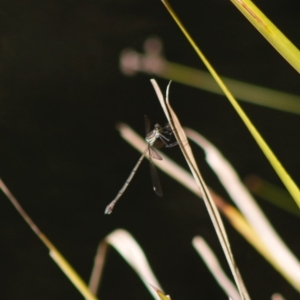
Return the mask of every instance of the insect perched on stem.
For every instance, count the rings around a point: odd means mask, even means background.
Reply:
[[[159,154],[154,148],[154,146],[160,148],[165,147],[169,148],[174,146],[178,144],[177,142],[171,143],[170,137],[172,134],[172,130],[169,124],[163,128],[159,124],[155,124],[154,129],[150,132],[150,122],[147,116],[145,116],[145,121],[146,135],[145,140],[148,145],[142,154],[123,186],[118,193],[114,200],[107,206],[105,210],[105,214],[111,214],[115,205],[127,188],[145,156],[148,152],[149,157],[151,178],[152,178],[153,188],[155,192],[158,196],[162,196],[162,189],[159,181],[158,174],[152,159],[162,160],[162,158]]]

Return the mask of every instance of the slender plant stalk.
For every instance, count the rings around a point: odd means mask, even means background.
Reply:
[[[2,180],[0,178],[0,187],[4,193],[11,202],[22,217],[27,223],[34,232],[49,250],[49,253],[51,257],[57,264],[82,295],[89,300],[95,300],[97,299],[91,292],[84,282],[77,273],[56,248],[50,241],[41,231],[21,206],[17,200],[9,190]]]
[[[175,113],[170,105],[169,100],[169,91],[170,83],[168,86],[166,96],[166,102],[155,80],[152,79],[151,82],[155,90],[161,105],[168,120],[173,130],[182,152],[187,162],[194,177],[198,187],[200,190],[207,209],[213,224],[227,260],[232,273],[240,293],[241,299],[250,299],[247,291],[233,256],[227,235],[221,218],[215,204],[203,179],[198,168],[191,149],[188,142],[185,134]]]
[[[104,266],[106,258],[107,251],[109,247],[108,243],[104,241],[101,241],[98,246],[96,255],[94,259],[94,264],[91,275],[89,283],[89,288],[92,293],[96,295],[97,295],[99,287],[101,282],[103,271]]]

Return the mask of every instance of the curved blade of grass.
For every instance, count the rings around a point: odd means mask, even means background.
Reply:
[[[254,3],[249,0],[230,0],[239,10],[251,23],[265,38],[299,73],[300,71],[300,52],[282,32],[264,15]]]
[[[231,165],[211,143],[198,133],[186,127],[186,132],[189,138],[192,140],[205,151],[206,156],[206,160],[216,174],[228,193],[246,218],[249,223],[259,236],[269,251],[273,258],[284,272],[293,279],[294,284],[300,291],[300,263],[293,253],[288,248],[273,228],[268,220],[244,185]]]
[[[168,61],[160,55],[154,55],[150,53],[143,54],[139,53],[132,49],[126,49],[121,53],[120,60],[120,67],[124,74],[131,75],[138,71],[153,75],[154,74],[162,78],[169,80],[170,78],[174,81],[220,95],[224,96],[224,94],[215,81],[208,72]],[[238,100],[244,101],[250,103],[295,114],[300,114],[300,97],[296,95],[244,82],[234,79],[222,76],[224,82],[232,92]]]
[[[291,274],[287,273],[277,264],[269,250],[253,228],[249,224],[237,209],[236,209],[231,205],[227,203],[210,188],[210,193],[219,209],[235,229],[277,270],[288,282],[298,290],[298,283]],[[202,198],[199,189],[190,173],[189,173],[169,158],[163,153],[157,150],[163,159],[162,161],[154,160],[155,165],[171,177],[180,183],[197,196]],[[140,152],[144,151],[146,144],[146,142],[126,124],[120,123],[117,127],[121,134],[122,138],[126,140],[131,145]]]
[[[300,212],[298,208],[295,204],[289,193],[286,192],[286,191],[255,175],[248,175],[244,180],[245,184],[250,191],[254,194],[274,205],[294,215],[295,216],[300,217]]]
[[[190,36],[173,10],[170,6],[167,1],[162,0],[167,9],[190,43],[211,74],[225,94],[232,105],[243,121],[270,163],[285,186],[297,204],[300,209],[300,192],[298,187],[284,168],[279,161],[270,148],[256,129],[250,120],[221,79]]]
[[[0,178],[0,187],[3,192],[11,202],[22,217],[27,223],[34,232],[40,239],[49,250],[49,254],[51,257],[74,285],[78,290],[86,299],[91,300],[95,300],[97,299],[91,292],[84,282],[72,267],[55,247],[50,241],[41,231],[21,206],[17,200],[9,190],[2,180]]]
[[[223,270],[216,256],[206,242],[201,236],[195,236],[192,241],[193,246],[203,260],[214,277],[227,296],[229,296],[234,300],[240,300],[239,294],[235,286],[227,276]]]
[[[104,238],[100,243],[98,247],[93,268],[89,286],[91,291],[95,294],[97,294],[97,291],[100,284],[106,253],[108,246],[112,246],[124,259],[135,271],[150,292],[154,299],[160,300],[159,296],[151,286],[157,286],[161,291],[162,289],[151,268],[143,251],[139,245],[130,233],[125,230],[121,229],[117,229]]]
[[[235,229],[255,248],[274,268],[276,270],[299,292],[299,284],[295,278],[290,274],[288,266],[283,269],[282,264],[278,263],[278,260],[274,258],[268,247],[266,247],[265,243],[253,228],[247,221],[241,213],[235,208],[229,204],[225,204],[225,205],[222,209],[223,214],[227,217],[228,220]],[[274,249],[271,251],[274,252]]]
[[[181,126],[179,121],[169,102],[169,92],[170,82],[167,88],[166,101],[164,101],[163,96],[155,80],[152,79],[151,82],[154,87],[161,105],[174,133],[183,154],[187,162],[196,182],[198,187],[202,194],[203,199],[215,229],[221,245],[238,288],[242,299],[250,299],[247,291],[233,256],[227,235],[221,218],[215,204],[205,183],[201,175],[188,142],[184,131]]]

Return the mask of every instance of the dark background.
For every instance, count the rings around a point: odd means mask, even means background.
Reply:
[[[133,181],[111,216],[105,216],[102,212],[120,188],[140,155],[122,140],[114,126],[119,121],[125,122],[144,135],[143,115],[148,114],[154,122],[164,123],[165,119],[147,75],[126,77],[119,71],[119,54],[126,46],[141,51],[144,40],[153,34],[163,39],[165,56],[170,60],[197,68],[205,69],[166,11],[160,1],[111,0],[87,1],[8,1],[0,0],[0,75],[0,125],[1,177],[39,227],[57,247],[84,279],[88,282],[98,242],[116,228],[124,228],[131,232],[144,249],[151,265],[165,290],[174,299],[227,299],[191,246],[191,240],[196,235],[202,235],[216,252],[223,265],[227,270],[225,259],[203,203],[177,183],[160,172],[165,197],[160,199],[152,191],[148,164],[144,162]],[[219,73],[226,76],[297,94],[300,94],[299,75],[260,35],[229,1],[175,1],[171,3],[194,38]],[[0,279],[0,299],[83,299],[49,257],[47,250],[17,213],[5,196],[0,194]],[[227,100],[222,97],[174,83],[171,92],[172,102],[183,124],[198,130],[215,144],[233,164],[242,178],[252,172],[278,185],[283,186]],[[295,181],[300,182],[299,135],[300,125],[299,116],[243,103],[241,104]],[[271,293],[280,292],[288,299],[298,299],[299,294],[239,236],[225,220],[234,253],[249,292],[253,299],[270,299]],[[131,269],[114,251],[110,250],[99,295],[99,299],[152,299],[143,285]],[[255,2],[299,48],[300,47],[298,0],[259,1]],[[300,256],[299,231],[299,219],[265,203],[260,202],[275,227],[296,255]],[[227,199],[227,195],[205,163],[202,150],[194,150],[206,182]],[[165,151],[180,164],[186,166],[178,147]],[[164,89],[168,81],[158,79],[160,86]]]

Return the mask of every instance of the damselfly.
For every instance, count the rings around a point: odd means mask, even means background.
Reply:
[[[148,145],[146,149],[143,152],[140,158],[133,169],[123,186],[113,201],[107,206],[105,210],[105,214],[111,214],[115,205],[127,188],[145,156],[148,152],[150,164],[150,170],[153,186],[154,191],[158,196],[162,196],[162,189],[159,181],[158,174],[152,159],[162,160],[162,158],[153,146],[155,146],[159,148],[164,147],[172,147],[178,144],[178,142],[170,143],[171,139],[170,138],[172,134],[172,130],[170,126],[162,127],[158,124],[155,124],[154,129],[150,132],[150,122],[147,116],[145,116],[145,121],[146,135],[145,140]]]

